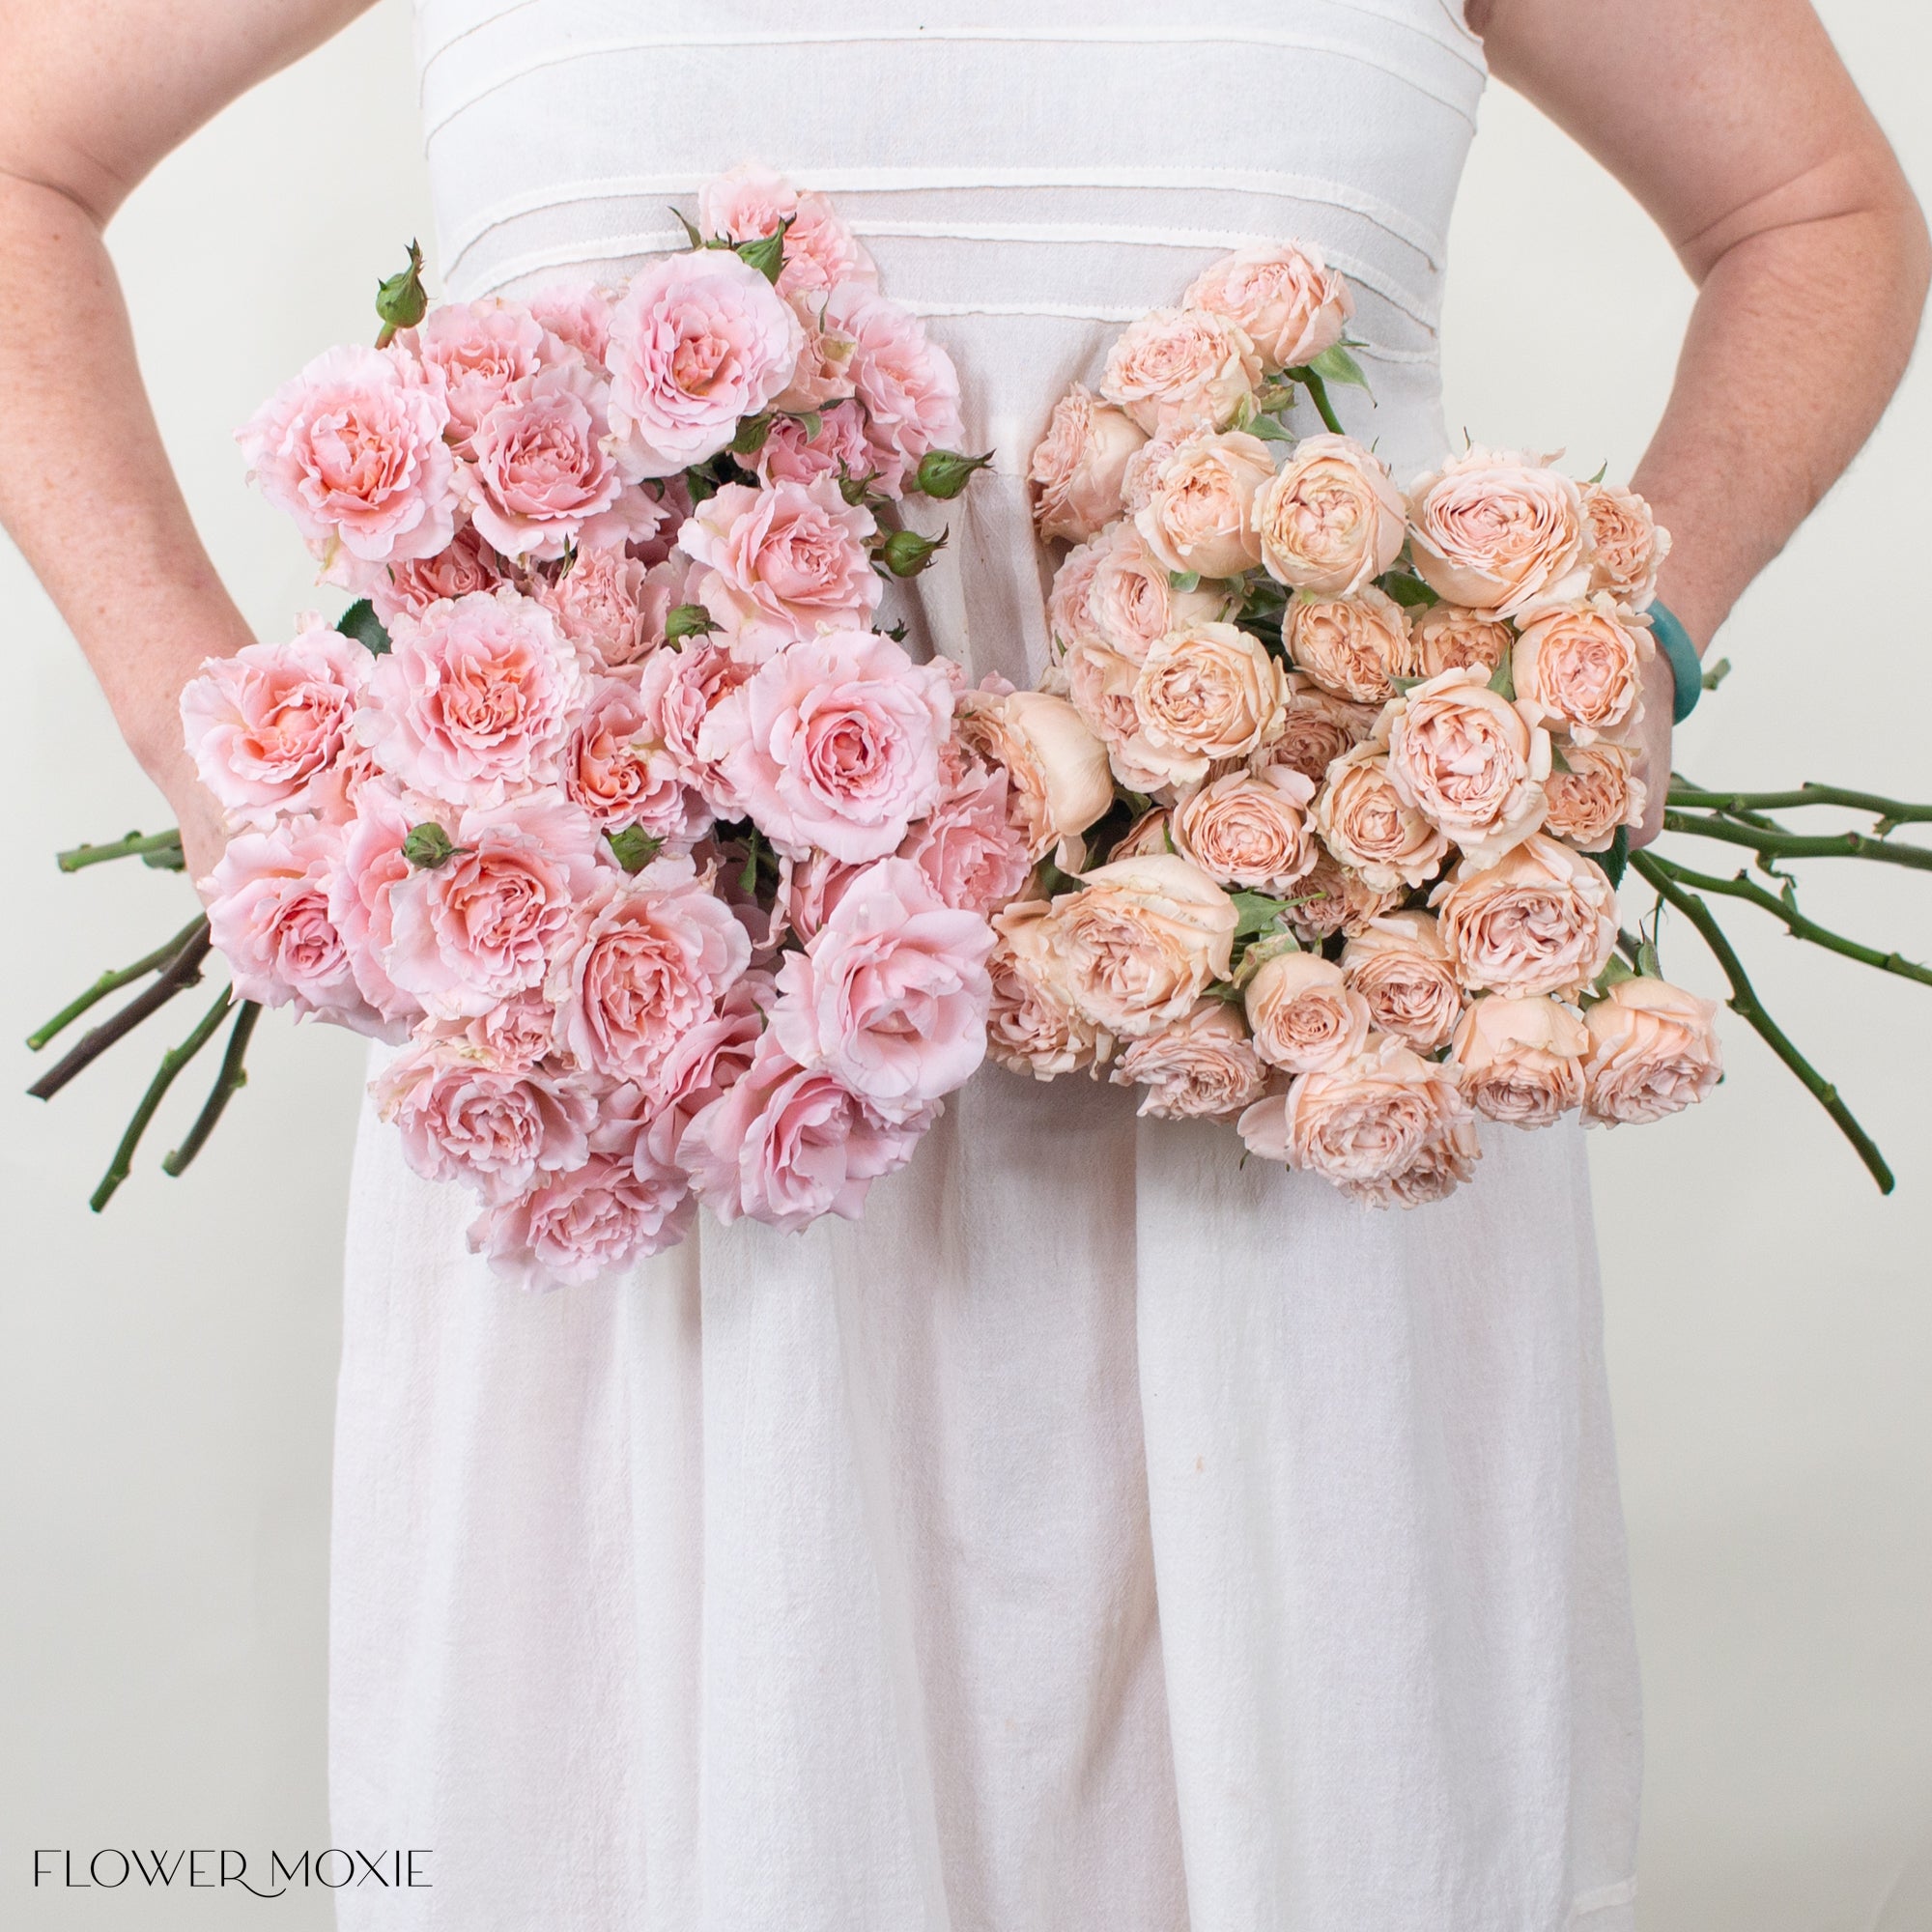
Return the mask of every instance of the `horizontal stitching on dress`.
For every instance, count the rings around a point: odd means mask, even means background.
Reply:
[[[634,35],[568,44],[535,54],[485,81],[434,116],[424,112],[425,147],[451,122],[496,92],[537,71],[603,55],[668,49],[777,48],[785,46],[970,43],[985,44],[1110,45],[1198,45],[1261,46],[1324,54],[1368,66],[1404,81],[1475,128],[1474,112],[1416,73],[1363,49],[1316,36],[1255,29],[1218,32],[1194,29],[1096,30],[1086,35],[1045,30],[962,29],[905,30],[888,35],[834,30],[815,32],[791,29],[738,34]]]

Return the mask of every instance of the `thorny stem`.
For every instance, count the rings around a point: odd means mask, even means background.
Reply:
[[[77,1017],[108,994],[162,967],[179,952],[201,922],[198,917],[158,948],[125,968],[105,971],[93,984],[25,1039],[29,1049],[38,1052]]]
[[[1868,812],[1896,824],[1932,822],[1932,804],[1913,804],[1871,793],[1808,781],[1797,788],[1757,792],[1712,790],[1680,779],[1671,783],[1668,800],[1672,806],[1711,808],[1741,817],[1755,812],[1824,806]]]
[[[1932,847],[1894,843],[1874,835],[1854,832],[1822,836],[1806,836],[1667,809],[1662,829],[1747,847],[1764,858],[1847,857],[1868,860],[1932,871]]]
[[[130,1120],[107,1170],[89,1201],[92,1211],[100,1213],[122,1182],[128,1178],[140,1139],[177,1074],[195,1057],[218,1028],[231,1007],[231,994],[225,987],[183,1043],[166,1051],[154,1077]]]
[[[1793,903],[1762,887],[1743,871],[1728,879],[1693,870],[1655,853],[1653,862],[1679,883],[1695,890],[1739,898],[1755,905],[1781,921],[1794,936],[1884,972],[1932,985],[1932,970],[1905,958],[1894,951],[1889,952],[1858,943],[1807,918]]]
[[[91,866],[126,857],[139,857],[152,862],[157,859],[170,869],[180,869],[183,862],[179,828],[171,828],[155,836],[131,832],[119,840],[98,845],[87,843],[57,853],[57,864],[62,871],[71,873]]]
[[[1740,959],[1705,902],[1675,881],[1666,862],[1661,864],[1650,852],[1633,852],[1630,866],[1670,905],[1690,921],[1725,975],[1732,990],[1726,1006],[1751,1026],[1827,1112],[1858,1152],[1882,1193],[1890,1194],[1895,1179],[1879,1149],[1839,1097],[1835,1088],[1822,1077],[1771,1017],[1758,999]]]
[[[169,1152],[160,1164],[165,1175],[178,1179],[205,1145],[234,1094],[246,1084],[247,1074],[243,1063],[250,1037],[263,1008],[254,1001],[242,1001],[239,1007],[216,1080],[201,1112],[179,1148]]]
[[[197,982],[211,943],[208,922],[204,916],[189,930],[189,937],[154,983],[106,1021],[89,1031],[52,1068],[27,1090],[31,1096],[48,1100],[98,1057],[187,986]]]

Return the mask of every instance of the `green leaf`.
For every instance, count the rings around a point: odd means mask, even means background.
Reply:
[[[1428,681],[1423,675],[1392,675],[1388,678],[1391,685],[1399,694],[1405,694]]]
[[[351,605],[335,622],[338,632],[361,643],[374,655],[380,656],[390,653],[391,641],[388,633],[376,615],[371,601],[365,597]]]
[[[408,261],[405,269],[379,283],[375,305],[383,327],[376,346],[384,347],[398,329],[413,327],[420,322],[428,307],[428,298],[421,280],[422,255],[418,242],[412,240],[408,248]]]
[[[768,439],[775,419],[771,413],[765,412],[742,419],[729,447],[734,455],[754,456],[761,450]]]
[[[1513,701],[1515,697],[1512,659],[1511,654],[1505,653],[1488,682],[1488,690]]]
[[[801,424],[808,441],[815,440],[821,433],[823,426],[823,418],[820,412],[811,411],[804,413],[797,418]]]
[[[666,642],[675,646],[688,637],[705,635],[720,628],[703,605],[687,603],[673,607],[668,614],[666,624]]]
[[[1620,887],[1627,868],[1630,849],[1628,827],[1618,826],[1610,845],[1604,853],[1596,856],[1596,862],[1605,874],[1613,888]]]
[[[1641,977],[1662,980],[1662,976],[1660,959],[1654,940],[1647,938],[1640,942],[1637,953],[1637,972]]]
[[[1732,670],[1732,665],[1728,657],[1722,657],[1703,670],[1700,682],[1703,691],[1712,692],[1717,691]]]
[[[748,895],[755,894],[759,869],[761,839],[756,828],[752,828],[747,835],[747,857],[739,878],[740,889]]]
[[[769,282],[776,283],[783,267],[785,236],[796,216],[787,216],[782,219],[778,230],[770,235],[738,244],[735,251],[740,259],[762,274]]]
[[[1552,741],[1551,748],[1551,771],[1558,773],[1569,774],[1574,770],[1564,755],[1561,746]]]
[[[1236,432],[1252,432],[1259,415],[1259,410],[1255,398],[1251,393],[1241,395],[1230,427]]]
[[[1169,571],[1168,576],[1169,585],[1172,590],[1181,593],[1191,593],[1198,589],[1201,581],[1199,572],[1192,571],[1186,572]]]
[[[1293,431],[1272,414],[1258,414],[1252,423],[1247,426],[1249,433],[1264,441],[1274,441],[1293,442],[1296,440]]]
[[[684,472],[688,493],[695,508],[717,494],[720,485],[715,475],[707,468],[695,466],[687,469]]]
[[[1591,990],[1597,998],[1605,997],[1611,988],[1637,976],[1629,963],[1618,953],[1613,953],[1594,983]]]
[[[1378,580],[1378,586],[1398,604],[1409,609],[1434,607],[1440,600],[1436,592],[1418,577],[1400,571],[1390,571]]]
[[[1600,467],[1599,470],[1587,480],[1587,486],[1594,486],[1602,483],[1607,471],[1607,459]]]
[[[1371,387],[1360,365],[1347,348],[1338,343],[1323,351],[1306,366],[1325,382],[1356,386],[1367,390]]]
[[[1040,861],[1035,875],[1049,897],[1055,897],[1085,891],[1085,882],[1078,877],[1063,870],[1051,857]]]
[[[1237,891],[1230,895],[1237,912],[1237,923],[1234,936],[1236,941],[1283,929],[1289,908],[1281,899],[1253,892]]]
[[[634,825],[607,834],[607,841],[625,873],[635,874],[643,869],[661,851],[665,842],[664,838],[645,833],[640,826]]]
[[[412,827],[400,847],[403,856],[410,865],[420,869],[437,869],[464,848],[457,847],[442,827],[432,820]]]
[[[674,208],[669,211],[685,232],[693,249],[701,249],[713,245],[706,241],[695,224],[680,211]]]
[[[976,472],[989,465],[993,459],[992,451],[975,456],[950,450],[934,449],[924,454],[915,471],[910,486],[912,490],[940,500],[951,500],[958,497]]]

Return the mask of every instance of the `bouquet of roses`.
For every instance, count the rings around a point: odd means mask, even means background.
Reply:
[[[319,355],[241,432],[254,481],[295,519],[327,580],[359,598],[334,625],[311,614],[292,638],[211,661],[181,700],[189,748],[234,833],[212,881],[209,919],[90,992],[159,977],[36,1090],[47,1092],[196,975],[212,941],[234,980],[158,1074],[94,1204],[112,1194],[168,1081],[233,1012],[229,1050],[207,1113],[164,1166],[184,1168],[236,1085],[257,1008],[280,1005],[398,1044],[373,1091],[419,1174],[469,1183],[483,1203],[470,1242],[511,1271],[579,1281],[681,1239],[697,1206],[798,1229],[824,1212],[857,1215],[870,1180],[896,1168],[984,1054],[991,909],[1022,886],[1031,861],[1009,815],[1006,774],[977,757],[953,720],[962,681],[948,663],[920,664],[876,621],[887,582],[918,573],[940,543],[893,521],[904,496],[956,497],[981,460],[961,455],[956,374],[824,200],[747,166],[703,190],[690,250],[652,263],[625,286],[429,307],[418,260],[381,291],[382,337]],[[167,863],[166,839],[70,854],[76,864],[128,850]],[[83,995],[36,1042],[92,1003]]]
[[[1313,249],[1284,244],[1232,255],[1117,339],[1094,394],[1077,384],[1059,403],[1030,467],[1041,538],[1065,545],[1047,607],[1054,660],[1040,692],[989,701],[1022,720],[1058,706],[1069,803],[1055,828],[1066,840],[1037,892],[996,917],[992,1056],[1041,1080],[1082,1068],[1143,1089],[1143,1114],[1230,1120],[1251,1152],[1318,1174],[1377,1207],[1432,1202],[1470,1177],[1479,1117],[1529,1129],[1579,1109],[1591,1123],[1651,1122],[1707,1096],[1720,1076],[1714,1006],[1659,976],[1655,923],[1625,931],[1616,897],[1647,785],[1628,739],[1641,717],[1656,578],[1669,544],[1639,497],[1601,480],[1575,481],[1546,459],[1471,447],[1403,489],[1375,453],[1342,432],[1327,385],[1364,381],[1344,338],[1352,298]],[[1823,787],[1734,800],[1677,781],[1667,827],[1753,847],[1768,871],[1783,857],[1844,853],[1925,867],[1932,854],[1884,835],[1929,810]],[[1925,981],[1926,970],[1830,933],[1799,913],[1791,881],[1717,880],[1642,851],[1633,867],[1710,942],[1732,980],[1732,1002],[1832,1110],[1886,1188],[1891,1177],[1842,1103],[1764,1013],[1700,892],[1750,898],[1805,939]],[[1765,815],[1767,807],[1862,806],[1885,819],[1877,835],[1801,838]],[[1297,437],[1286,419],[1304,395],[1327,427]]]

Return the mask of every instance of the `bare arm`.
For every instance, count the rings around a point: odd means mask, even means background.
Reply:
[[[129,746],[180,814],[193,877],[202,877],[219,854],[219,816],[182,751],[176,696],[201,660],[252,641],[244,621],[213,572],[166,457],[137,367],[128,321],[101,230],[129,192],[157,161],[231,99],[331,36],[371,0],[0,0],[0,517],[86,651]],[[72,533],[107,527],[117,532],[117,571],[103,580]]]
[[[1495,73],[1544,110],[1627,186],[1662,227],[1699,290],[1666,410],[1634,480],[1674,536],[1662,592],[1702,650],[1747,583],[1778,552],[1862,445],[1903,375],[1919,326],[1931,259],[1924,219],[1889,148],[1806,0],[1469,0]]]

